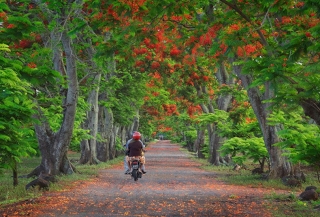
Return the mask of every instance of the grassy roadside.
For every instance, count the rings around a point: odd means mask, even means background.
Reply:
[[[69,156],[70,161],[76,166],[77,172],[71,175],[63,175],[58,177],[58,183],[50,183],[50,191],[59,191],[64,189],[70,186],[77,181],[84,180],[89,180],[89,179],[97,176],[100,169],[108,168],[123,161],[123,155],[117,158],[106,163],[101,163],[97,165],[81,165],[77,163],[80,157],[80,153],[70,153]],[[19,182],[18,186],[14,187],[13,184],[12,175],[10,170],[6,170],[3,174],[0,174],[0,207],[11,204],[21,201],[30,199],[38,197],[42,195],[43,191],[40,191],[36,188],[31,190],[25,191],[25,185],[36,178],[19,178]],[[38,166],[41,160],[39,157],[38,157],[24,159],[19,165],[18,168],[18,175],[25,175],[29,173]]]
[[[100,169],[104,169],[123,162],[124,156],[121,156],[106,163],[101,163],[97,165],[81,165],[77,163],[80,158],[80,153],[73,152],[69,152],[68,156],[70,161],[76,166],[77,172],[71,175],[64,175],[57,177],[59,182],[50,184],[50,191],[58,191],[62,190],[71,186],[76,182],[82,180],[88,180],[98,175]],[[10,170],[5,170],[3,174],[0,172],[0,209],[2,205],[3,206],[34,198],[41,196],[43,192],[36,189],[26,191],[25,186],[31,181],[36,178],[19,178],[19,184],[15,187],[13,186],[12,173]],[[18,166],[18,174],[19,176],[28,174],[35,168],[39,165],[41,161],[41,157],[25,158]],[[151,145],[157,142],[157,140],[148,143],[147,146]]]
[[[308,171],[307,178],[307,182],[302,184],[302,187],[296,187],[292,188],[284,185],[280,179],[273,179],[265,180],[261,179],[259,175],[252,175],[251,170],[247,170],[233,171],[233,167],[229,166],[214,166],[210,165],[206,159],[200,159],[195,157],[193,152],[188,152],[185,148],[181,148],[181,150],[189,155],[191,159],[201,164],[201,168],[207,171],[215,172],[217,175],[217,179],[230,184],[236,185],[249,186],[255,188],[260,188],[273,189],[274,193],[267,195],[262,199],[266,201],[267,208],[272,212],[273,216],[278,217],[285,217],[289,216],[296,217],[320,217],[320,209],[315,209],[313,208],[320,205],[320,199],[316,201],[306,202],[308,201],[299,201],[298,196],[306,187],[312,185],[318,187],[317,191],[320,195],[320,186],[317,178],[316,172],[312,171]],[[285,190],[291,193],[285,194],[276,192],[280,190]]]
[[[267,195],[263,199],[268,209],[273,212],[273,216],[278,217],[290,216],[299,217],[313,217],[320,216],[320,211],[312,209],[316,206],[320,204],[320,201],[310,202],[299,201],[297,197],[305,188],[306,186],[313,185],[319,187],[319,184],[316,178],[316,174],[308,173],[307,182],[300,188],[291,188],[284,186],[280,180],[262,180],[258,178],[259,176],[252,175],[250,170],[233,171],[232,167],[222,166],[217,167],[209,164],[207,160],[195,158],[193,153],[186,151],[186,149],[180,149],[184,152],[188,153],[191,158],[201,164],[201,168],[216,173],[218,179],[231,184],[238,185],[242,185],[259,188],[268,188],[274,189],[274,193]],[[55,183],[50,186],[50,191],[59,191],[68,188],[68,186],[72,186],[76,181],[83,180],[88,180],[97,176],[100,169],[111,167],[113,165],[122,163],[123,159],[123,155],[107,163],[102,163],[98,165],[81,165],[77,164],[80,154],[76,153],[72,153],[68,156],[79,172],[72,175],[58,177],[59,182]],[[42,191],[33,190],[25,191],[25,185],[32,180],[32,178],[28,179],[24,178],[19,179],[19,185],[15,189],[12,185],[11,171],[5,171],[5,175],[0,175],[0,210],[2,206],[38,197],[42,195]],[[23,175],[27,174],[39,164],[41,158],[30,158],[24,160],[19,166],[19,175]],[[292,193],[285,194],[277,193],[277,190],[286,190]]]

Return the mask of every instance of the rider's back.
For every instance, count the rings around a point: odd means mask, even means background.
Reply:
[[[141,156],[142,155],[142,151],[143,147],[141,141],[137,140],[133,140],[129,143],[128,147],[129,151],[129,157],[137,156]]]

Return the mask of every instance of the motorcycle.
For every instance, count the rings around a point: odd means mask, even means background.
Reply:
[[[137,182],[138,178],[142,178],[142,173],[139,169],[140,167],[140,163],[139,159],[134,159],[131,161],[131,165],[132,169],[131,175],[134,179],[135,182],[136,180]]]

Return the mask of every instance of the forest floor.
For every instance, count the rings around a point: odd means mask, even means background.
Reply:
[[[261,217],[274,216],[271,211],[278,208],[263,197],[273,193],[274,189],[258,188],[230,185],[217,180],[218,174],[201,169],[200,164],[190,159],[187,153],[180,150],[180,146],[171,143],[167,140],[162,140],[147,147],[146,158],[146,166],[147,174],[137,181],[133,180],[130,175],[124,175],[123,163],[116,165],[111,168],[100,171],[99,176],[89,181],[79,181],[73,187],[57,192],[46,191],[41,197],[5,207],[0,213],[2,217],[25,216],[39,216],[43,217],[52,216],[88,216],[92,217],[101,216],[162,216],[166,217],[183,216],[221,216],[228,217],[257,216]],[[290,192],[281,191],[285,194]]]

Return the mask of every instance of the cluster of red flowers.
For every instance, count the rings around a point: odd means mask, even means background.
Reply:
[[[162,78],[161,77],[161,75],[157,72],[156,71],[153,75],[153,78],[158,79]]]
[[[6,20],[6,13],[4,12],[0,12],[0,18],[3,18],[1,19]]]
[[[186,55],[185,57],[184,55],[183,64],[185,64],[191,66],[191,65],[195,65],[196,61],[195,57],[191,55]]]
[[[256,118],[252,118],[246,117],[245,119],[245,123],[248,124],[256,121]]]
[[[256,42],[255,44],[249,44],[242,47],[238,47],[237,50],[237,55],[240,57],[249,56],[251,55],[256,56],[258,55],[260,51],[263,46],[260,42]]]
[[[187,79],[186,84],[190,86],[194,86],[194,83],[192,78],[188,78],[188,81]]]
[[[140,55],[147,53],[149,51],[145,48],[135,48],[134,51],[135,54]]]
[[[0,22],[3,21],[2,26],[8,29],[12,29],[16,27],[15,25],[7,22],[7,20],[8,18],[6,13],[4,12],[0,12]]]
[[[22,49],[29,48],[32,46],[33,42],[25,39],[21,40],[19,42],[15,43],[14,47],[15,49],[22,48]]]
[[[13,24],[8,24],[6,27],[6,28],[11,29],[15,28],[15,25]]]
[[[146,86],[150,88],[155,86],[155,84],[154,80],[149,81],[146,85]]]
[[[296,5],[296,7],[301,8],[304,6],[304,2],[298,2]]]
[[[230,25],[227,29],[227,33],[230,34],[231,34],[240,30],[240,26],[237,24],[234,24]]]
[[[145,64],[144,63],[144,62],[140,60],[139,60],[135,62],[135,66],[138,67]]]
[[[164,110],[167,114],[167,115],[178,114],[176,105],[174,104],[166,104],[162,105],[162,106]]]
[[[187,112],[189,115],[190,116],[194,116],[194,114],[201,114],[202,110],[201,106],[199,105],[190,105],[187,110]]]
[[[219,55],[223,55],[226,51],[227,49],[227,45],[223,44],[220,44],[219,49],[215,54],[214,56],[215,58],[221,56]]]
[[[156,69],[160,67],[160,63],[156,61],[153,61],[151,65],[152,70],[153,69]]]
[[[30,68],[36,68],[37,66],[35,63],[31,62],[26,65]]]
[[[209,76],[202,76],[203,81],[208,81],[209,80]]]
[[[282,19],[282,24],[288,24],[292,22],[292,18],[291,17],[283,16]]]
[[[251,44],[247,45],[246,44],[244,48],[245,50],[247,55],[250,55],[256,51],[256,46],[255,46]]]
[[[107,14],[112,16],[115,20],[119,20],[119,17],[117,13],[113,10],[113,6],[111,5],[110,5],[107,10]]]
[[[183,17],[181,16],[171,16],[171,20],[176,21],[182,21],[183,19]]]
[[[196,72],[192,72],[190,76],[192,79],[199,80],[200,78],[200,77]]]
[[[160,114],[159,113],[156,108],[152,107],[147,108],[146,110],[148,114],[156,116]]]
[[[211,45],[212,43],[212,38],[210,34],[208,33],[205,34],[200,37],[200,44],[204,46]]]
[[[170,54],[172,56],[176,56],[180,54],[182,52],[175,46],[171,49]]]
[[[240,27],[236,24],[232,24],[231,26],[230,24],[230,29],[234,31],[236,31],[240,30]]]

